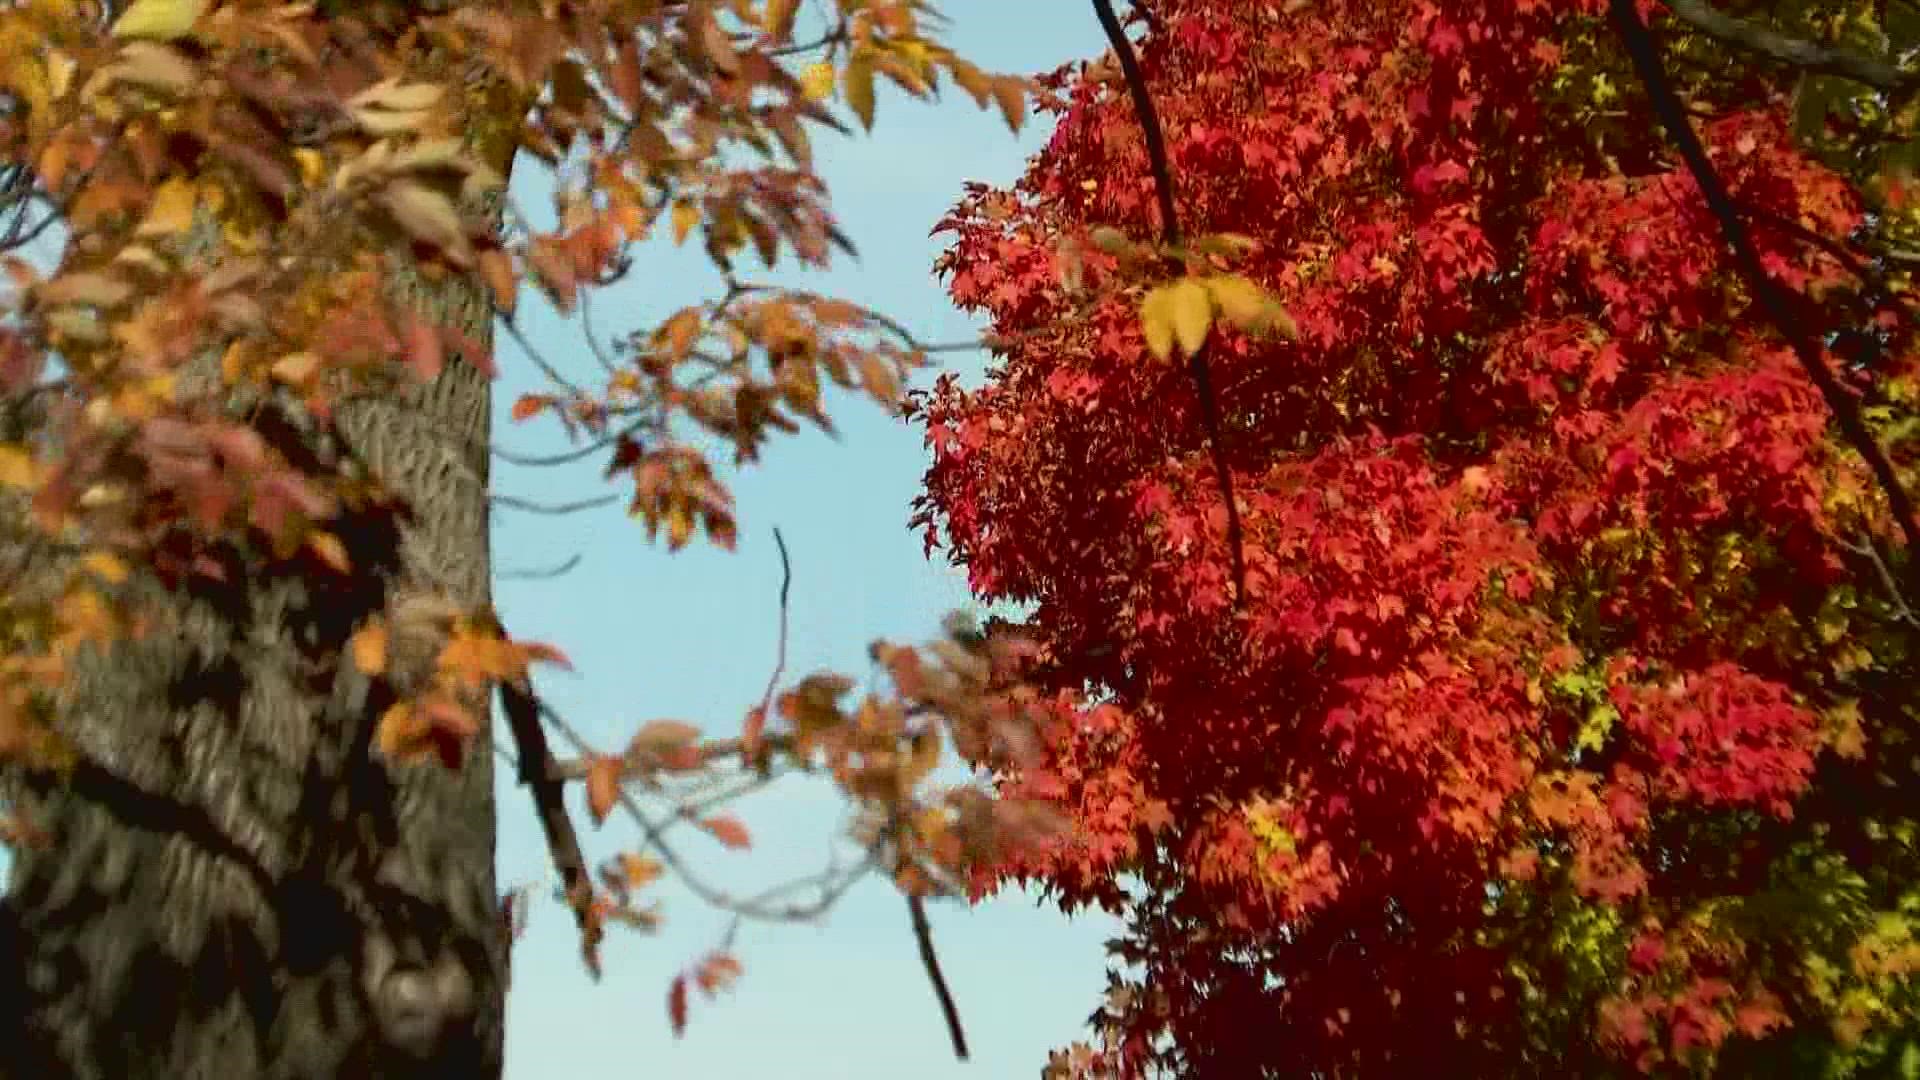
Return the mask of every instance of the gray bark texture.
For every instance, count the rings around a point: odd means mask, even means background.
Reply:
[[[471,364],[453,359],[438,380],[396,396],[357,399],[339,409],[335,432],[344,449],[412,509],[404,521],[372,512],[329,525],[346,543],[356,571],[352,586],[316,565],[268,571],[261,559],[232,551],[227,582],[134,580],[157,619],[149,635],[85,655],[57,707],[56,725],[82,752],[70,782],[13,780],[31,819],[52,836],[49,847],[18,852],[0,914],[0,1077],[106,1080],[452,1076],[488,1079],[500,1075],[508,943],[495,890],[492,750],[485,731],[456,772],[438,763],[394,765],[371,746],[375,719],[402,689],[341,662],[345,643],[366,618],[412,596],[442,595],[471,608],[490,602],[487,502],[489,383]],[[475,285],[409,275],[395,286],[407,303],[460,326],[474,341],[491,346],[491,311]],[[8,541],[0,528],[0,563],[33,557]]]

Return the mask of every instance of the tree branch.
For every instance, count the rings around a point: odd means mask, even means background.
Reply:
[[[1891,93],[1904,92],[1920,85],[1920,72],[1908,71],[1879,58],[1786,35],[1765,26],[1729,15],[1704,0],[1665,0],[1674,15],[1697,30],[1713,38],[1807,72],[1838,76]]]
[[[605,933],[591,911],[592,887],[576,832],[564,804],[564,781],[554,776],[553,762],[541,722],[542,705],[528,679],[500,683],[502,706],[516,744],[519,783],[529,787],[552,859],[561,876],[566,896],[582,935],[582,951],[588,970],[597,981],[601,973],[597,948]]]
[[[963,1026],[954,998],[944,977],[932,939],[930,925],[926,915],[923,897],[909,891],[906,897],[914,933],[923,965],[939,1002],[956,1058],[962,1061],[969,1060],[969,1051]]]
[[[1157,113],[1131,46],[1109,0],[1093,0],[1096,14],[1118,60],[1142,128],[1161,214],[1163,242],[1168,246],[1179,245],[1181,235],[1176,212],[1173,182]],[[1210,447],[1210,457],[1225,504],[1227,537],[1232,572],[1234,607],[1245,606],[1245,566],[1242,531],[1230,466],[1226,458],[1222,426],[1203,345],[1189,357],[1189,370],[1195,386]]]

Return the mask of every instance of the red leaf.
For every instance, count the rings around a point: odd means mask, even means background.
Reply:
[[[750,837],[744,825],[731,815],[717,815],[700,821],[700,826],[728,848],[738,850],[749,849],[751,842]]]
[[[667,1002],[668,1013],[671,1027],[676,1038],[682,1035],[686,1027],[688,1002],[687,981],[685,975],[677,975],[671,982]]]

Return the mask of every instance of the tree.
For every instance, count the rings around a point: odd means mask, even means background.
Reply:
[[[665,870],[688,874],[667,826],[698,826],[735,849],[750,842],[737,820],[711,809],[746,782],[824,766],[860,809],[865,862],[814,882],[816,907],[876,869],[907,893],[936,985],[921,898],[947,892],[964,862],[1020,835],[1020,809],[927,782],[947,739],[982,741],[1021,726],[1029,707],[1001,676],[1004,648],[874,646],[893,690],[850,701],[851,680],[823,673],[786,686],[780,665],[738,739],[713,740],[681,722],[651,723],[620,753],[594,753],[536,696],[529,667],[565,661],[555,648],[510,637],[489,606],[489,383],[495,322],[513,333],[523,277],[564,312],[628,270],[632,248],[655,231],[702,235],[727,291],[596,357],[598,388],[529,348],[554,389],[516,402],[515,419],[556,418],[631,489],[630,513],[677,550],[698,531],[727,546],[736,527],[712,455],[751,461],[774,432],[827,421],[823,381],[891,403],[928,350],[880,312],[743,279],[732,262],[748,246],[771,268],[783,250],[814,266],[845,244],[810,165],[810,125],[841,126],[823,100],[834,93],[869,127],[877,78],[924,97],[946,76],[1018,126],[1026,80],[987,73],[939,44],[925,3],[841,0],[816,40],[795,40],[795,0],[513,0],[507,3],[21,0],[0,4],[0,258],[12,287],[0,333],[0,734],[17,855],[0,920],[0,972],[9,1076],[498,1076],[510,932],[494,883],[493,757],[507,757],[532,793],[592,965],[606,923],[651,924],[643,887]],[[579,783],[596,822],[621,809],[642,826],[642,845],[589,874],[561,797]],[[537,230],[503,192],[515,166],[554,169],[558,230]],[[672,978],[670,1022],[684,1025],[689,986],[711,993],[740,970],[724,948]],[[693,780],[709,786],[657,821],[631,787],[684,795]],[[487,711],[499,691],[514,747],[494,746]],[[52,270],[24,256],[28,243],[64,232]],[[800,903],[727,901],[744,916],[776,917]],[[577,743],[570,761],[547,750],[548,726]]]
[[[1024,605],[1035,678],[1056,695],[1039,768],[989,758],[1004,793],[1052,801],[1075,829],[975,882],[1038,881],[1068,910],[1096,905],[1127,919],[1095,1041],[1055,1055],[1056,1075],[1322,1076],[1709,1073],[1732,1076],[1912,1075],[1920,1060],[1916,965],[1914,609],[1915,350],[1911,266],[1915,12],[1905,4],[1788,3],[1738,18],[1709,3],[1434,1],[1274,4],[1159,0],[1138,42],[1141,94],[1128,93],[1133,47],[1044,79],[1056,133],[1011,190],[972,186],[943,226],[955,239],[938,264],[957,303],[989,316],[1000,357],[983,388],[944,378],[915,405],[935,457],[916,519],[987,601]]]

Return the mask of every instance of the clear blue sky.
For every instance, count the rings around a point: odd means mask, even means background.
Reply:
[[[974,1047],[971,1065],[954,1063],[897,894],[880,881],[854,891],[822,926],[745,926],[737,943],[747,973],[730,995],[695,1005],[686,1037],[671,1038],[663,1009],[668,977],[718,939],[727,921],[677,889],[661,889],[668,926],[656,937],[614,931],[599,985],[583,973],[571,922],[561,906],[543,900],[515,954],[507,1049],[509,1080],[600,1074],[676,1080],[1035,1076],[1049,1048],[1077,1038],[1104,985],[1102,943],[1114,927],[1099,917],[1068,919],[1015,893],[972,910],[953,903],[932,906],[935,936]],[[942,614],[967,603],[962,578],[926,559],[904,522],[926,460],[918,434],[862,401],[838,400],[839,442],[811,433],[777,441],[763,464],[734,479],[742,541],[731,556],[695,545],[670,557],[617,508],[558,519],[499,512],[495,564],[502,569],[549,565],[579,551],[583,565],[558,581],[501,581],[496,599],[514,633],[561,644],[579,671],[545,678],[548,697],[604,748],[617,747],[640,722],[666,716],[729,732],[759,695],[774,650],[777,561],[769,530],[781,526],[794,556],[789,672],[834,668],[864,676],[869,639],[924,640],[937,634]],[[926,234],[970,179],[1009,183],[1049,133],[1036,119],[1014,138],[999,117],[952,89],[938,106],[883,93],[875,132],[845,140],[823,131],[815,148],[842,224],[863,255],[825,274],[775,276],[885,310],[931,342],[966,338],[980,327],[953,309],[929,268],[941,244]],[[1105,45],[1090,5],[1009,0],[949,0],[952,45],[990,70],[1032,72],[1097,54]],[[809,782],[792,781],[741,806],[757,847],[741,856],[689,837],[682,843],[724,882],[742,889],[819,865],[838,826],[838,804]],[[692,242],[684,252],[662,243],[641,249],[630,280],[598,297],[592,313],[603,336],[652,325],[675,307],[714,295],[719,280]],[[540,878],[548,872],[544,847],[522,790],[502,783],[502,882]],[[530,453],[564,446],[551,424],[509,425],[505,409],[533,381],[529,366],[504,339],[496,435],[504,447]],[[499,491],[559,500],[604,491],[592,467],[568,471],[503,468]],[[584,363],[579,326],[527,305],[523,317],[541,351]],[[618,819],[583,836],[593,857],[610,854],[635,840]],[[539,178],[516,177],[516,195],[529,210],[546,202]],[[984,355],[946,353],[943,363],[977,378]]]

